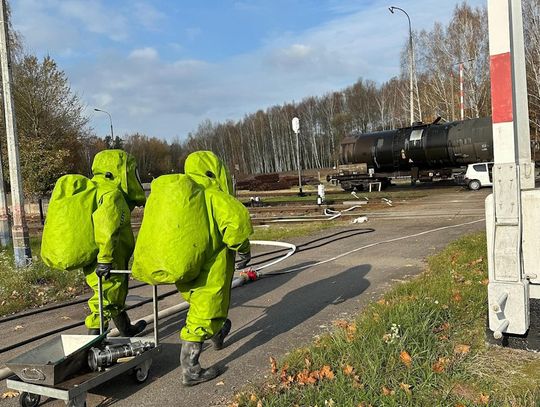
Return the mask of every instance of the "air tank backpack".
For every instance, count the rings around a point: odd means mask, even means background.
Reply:
[[[209,223],[205,200],[204,190],[188,176],[183,174],[171,174],[158,177],[151,183],[151,192],[145,206],[144,215],[135,248],[132,274],[134,278],[152,285],[182,283],[195,279],[199,274],[206,257],[210,242]]]
[[[42,237],[41,256],[45,264],[52,268],[68,270],[81,268],[94,262],[98,253],[98,249],[95,243],[92,215],[97,208],[97,189],[95,183],[82,175],[71,174],[60,177],[54,187],[48,208]]]

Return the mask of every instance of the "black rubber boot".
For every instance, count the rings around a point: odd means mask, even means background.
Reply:
[[[119,330],[120,336],[125,337],[132,337],[142,332],[146,327],[147,323],[143,320],[139,321],[134,325],[132,325],[129,317],[124,310],[115,317],[113,319],[117,329]]]
[[[185,386],[191,386],[211,380],[219,375],[218,369],[212,367],[204,370],[200,365],[199,361],[199,357],[202,350],[203,342],[190,342],[182,340],[182,345],[180,357],[182,376],[182,384]]]
[[[215,350],[219,350],[223,349],[224,341],[225,338],[229,333],[231,329],[232,325],[231,321],[227,318],[222,328],[215,336],[211,338],[212,343]]]

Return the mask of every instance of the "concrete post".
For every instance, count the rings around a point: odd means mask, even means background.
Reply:
[[[486,215],[489,279],[488,290],[489,312],[489,327],[497,340],[508,334],[525,335],[530,327],[530,283],[525,264],[531,257],[531,251],[526,248],[526,242],[538,236],[538,232],[531,232],[531,214],[537,213],[540,194],[534,194],[534,165],[531,161],[527,101],[522,15],[520,0],[488,0],[488,12],[494,155],[493,177],[494,181],[493,194],[486,199]]]
[[[2,6],[0,9],[0,20],[2,27],[0,30],[0,59],[2,75],[3,93],[9,164],[10,170],[11,193],[12,197],[12,209],[13,221],[12,232],[15,263],[16,267],[23,267],[29,265],[32,258],[30,249],[28,229],[26,223],[24,207],[24,198],[22,190],[22,182],[20,168],[18,140],[13,97],[11,89],[12,79],[11,65],[9,52],[8,35],[8,27],[6,7],[6,0],[2,0]]]

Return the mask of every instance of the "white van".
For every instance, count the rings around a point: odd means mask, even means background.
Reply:
[[[470,190],[478,190],[482,187],[487,187],[493,185],[493,178],[492,171],[494,163],[492,162],[485,162],[481,163],[469,164],[467,168],[463,182]]]

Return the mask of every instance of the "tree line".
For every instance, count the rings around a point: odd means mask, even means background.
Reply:
[[[296,169],[296,136],[291,129],[291,118],[299,117],[301,124],[299,139],[302,168],[320,168],[337,164],[340,141],[352,131],[367,132],[409,126],[409,76],[408,41],[404,41],[401,57],[401,74],[380,84],[368,79],[361,78],[347,88],[319,96],[309,96],[297,103],[287,103],[251,113],[236,121],[214,122],[206,119],[184,140],[171,142],[137,133],[111,139],[97,137],[83,113],[84,105],[71,88],[67,77],[50,55],[40,59],[25,51],[20,37],[11,29],[12,61],[14,77],[14,95],[20,144],[24,189],[27,197],[40,197],[49,194],[58,176],[68,173],[91,175],[91,161],[98,151],[109,148],[123,148],[137,158],[142,181],[147,181],[162,174],[181,171],[184,158],[191,152],[203,149],[213,151],[225,160],[236,175],[288,171]],[[488,116],[490,112],[490,96],[487,12],[485,7],[474,8],[464,2],[456,6],[448,24],[435,23],[431,29],[414,32],[415,56],[415,119],[429,122],[439,117],[446,121],[459,120],[459,84],[458,63],[464,63],[465,116],[471,118]],[[540,125],[540,0],[523,0],[529,103],[532,134],[538,138]],[[1,141],[3,165],[7,165],[6,145]]]

